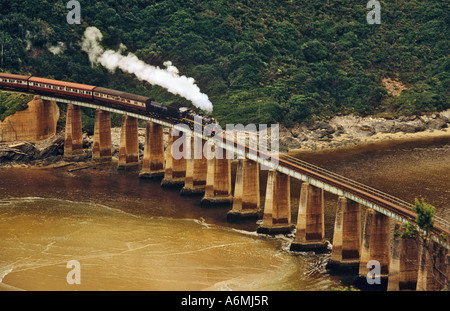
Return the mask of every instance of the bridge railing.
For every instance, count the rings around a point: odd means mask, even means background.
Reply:
[[[396,197],[386,193],[379,190],[343,176],[325,169],[319,167],[312,164],[286,154],[281,155],[290,161],[302,166],[310,170],[345,183],[351,186],[377,196],[385,200],[396,204],[400,206],[409,210],[413,210],[413,204],[407,202]],[[445,228],[450,230],[450,222],[438,216],[434,216],[436,223]]]
[[[395,204],[410,211],[414,211],[414,204],[405,201],[399,198],[379,190],[356,181],[351,179],[328,170],[322,168],[287,154],[283,154],[280,156],[292,163],[294,163],[311,171],[333,179],[357,189],[362,190],[368,193],[378,197],[384,200]],[[434,218],[436,224],[444,228],[448,231],[450,230],[450,221],[447,220],[435,215]],[[267,144],[266,148],[270,152],[272,151]],[[261,133],[256,133],[259,140],[259,134]],[[255,134],[254,132],[249,135]]]

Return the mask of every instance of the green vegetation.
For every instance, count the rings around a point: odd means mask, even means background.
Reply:
[[[433,229],[434,225],[434,221],[433,219],[435,212],[435,207],[427,203],[422,199],[419,201],[416,197],[415,201],[415,205],[414,210],[417,214],[416,221],[419,227],[424,230],[427,235],[429,230]]]
[[[414,224],[410,222],[408,222],[402,224],[399,229],[394,231],[394,236],[400,236],[400,238],[405,239],[416,239],[418,233],[417,226]]]
[[[25,110],[29,106],[26,104],[32,100],[33,96],[18,93],[0,92],[0,121],[4,121],[6,117],[7,117],[13,114],[17,111]]]
[[[415,201],[414,212],[417,213],[416,220],[417,225],[410,222],[402,223],[399,229],[394,230],[394,236],[398,237],[405,239],[416,239],[419,235],[419,229],[423,230],[424,234],[420,237],[425,238],[429,236],[430,230],[434,228],[434,223],[435,207],[425,202],[424,199],[418,200],[416,197]],[[441,233],[440,238],[444,241],[448,240],[445,233]]]
[[[103,32],[105,47],[118,50],[120,42],[147,63],[163,67],[163,61],[171,60],[183,75],[194,77],[203,93],[208,94],[215,107],[213,114],[222,123],[261,123],[278,122],[288,125],[301,121],[316,119],[342,113],[353,113],[362,115],[382,113],[397,114],[413,114],[450,108],[448,93],[450,79],[448,2],[444,0],[399,0],[381,1],[382,25],[370,25],[366,23],[367,1],[336,0],[296,1],[276,0],[272,1],[252,0],[231,1],[131,0],[81,1],[82,25],[69,25],[66,21],[66,1],[24,0],[19,2],[0,0],[0,47],[5,51],[0,60],[0,70],[16,73],[29,73],[39,76],[102,86],[154,97],[157,101],[190,103],[158,87],[153,87],[119,71],[113,74],[99,66],[91,67],[87,56],[78,45],[86,27],[95,26]],[[388,93],[382,82],[382,78],[392,78],[408,88],[397,97]],[[63,47],[60,54],[49,47]]]

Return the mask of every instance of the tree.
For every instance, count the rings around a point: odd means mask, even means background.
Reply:
[[[426,235],[428,235],[429,230],[433,229],[434,225],[434,221],[433,219],[435,212],[435,207],[429,204],[425,203],[423,198],[419,201],[416,197],[415,201],[415,205],[414,210],[417,214],[416,221],[420,228],[424,230]]]

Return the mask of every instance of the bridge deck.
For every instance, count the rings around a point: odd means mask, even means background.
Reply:
[[[401,222],[411,222],[415,224],[416,214],[412,209],[412,205],[393,196],[362,184],[287,155],[276,156],[272,157],[270,151],[264,153],[221,136],[209,137],[199,133],[188,130],[185,127],[147,116],[124,110],[102,106],[94,103],[62,98],[47,96],[40,96],[44,100],[48,100],[77,105],[94,109],[99,109],[129,116],[137,118],[142,120],[151,121],[168,127],[172,127],[178,130],[207,140],[211,140],[219,147],[234,153],[238,156],[245,157],[296,179],[303,181],[337,195],[350,199],[375,210]],[[435,223],[432,238],[437,242],[449,249],[450,249],[450,244],[439,237],[443,233],[450,239],[450,226],[449,222],[439,217],[435,217]]]

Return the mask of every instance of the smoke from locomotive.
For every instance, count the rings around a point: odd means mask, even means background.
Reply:
[[[121,54],[126,47],[122,45],[120,51],[104,50],[99,43],[103,37],[102,33],[95,27],[88,27],[84,34],[82,45],[82,50],[88,53],[91,64],[98,63],[112,72],[117,68],[134,75],[139,79],[148,82],[153,85],[157,85],[165,88],[170,92],[174,94],[179,95],[191,101],[197,107],[207,112],[212,112],[213,106],[207,95],[201,92],[194,79],[190,77],[180,76],[177,68],[169,61],[165,62],[166,69],[162,69],[158,67],[147,64],[139,59],[136,55],[129,53],[125,56]]]

